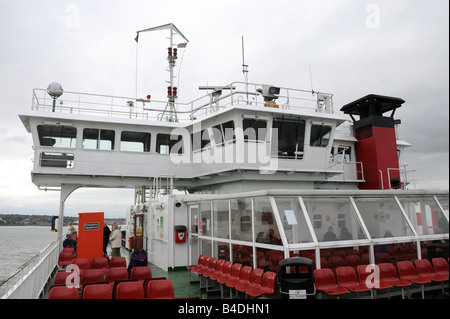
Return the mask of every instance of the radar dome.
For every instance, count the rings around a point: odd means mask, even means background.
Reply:
[[[59,97],[63,94],[63,89],[60,83],[54,82],[48,85],[47,92],[53,99],[57,99]]]

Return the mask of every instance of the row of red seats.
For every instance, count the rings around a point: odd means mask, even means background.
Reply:
[[[125,257],[113,257],[109,258],[103,257],[97,257],[92,259],[91,266],[87,258],[78,258],[74,255],[72,250],[68,250],[65,248],[59,255],[58,261],[58,265],[62,268],[68,265],[73,264],[77,265],[80,270],[89,269],[102,269],[106,273],[107,268],[122,267],[126,267],[126,261]]]
[[[106,283],[95,283],[87,284],[82,291],[81,299],[174,299],[174,290],[172,282],[169,280],[160,278],[160,279],[153,278],[145,281],[149,282],[145,288],[138,280],[133,280],[117,281],[113,291],[110,289],[110,285]],[[65,286],[54,286],[50,289],[48,299],[79,299],[80,295],[77,289]]]
[[[374,265],[361,265],[357,266],[356,270],[352,267],[346,266],[336,268],[336,275],[330,268],[314,269],[314,277],[316,289],[329,295],[337,296],[346,294],[350,292],[357,292],[380,290],[388,289],[395,287],[402,289],[402,298],[404,298],[404,287],[410,287],[412,284],[421,285],[422,291],[422,298],[425,298],[424,291],[424,285],[433,282],[438,282],[442,283],[449,280],[449,266],[447,261],[443,258],[433,258],[432,263],[426,259],[415,260],[414,264],[410,261],[398,261],[395,267],[393,263],[381,263]],[[378,274],[378,279],[375,278],[374,274]],[[369,275],[373,277],[368,279]]]
[[[223,285],[230,288],[230,293],[232,288],[239,292],[245,293],[248,296],[256,298],[275,294],[276,278],[276,273],[271,271],[264,272],[264,270],[260,268],[254,268],[250,266],[244,266],[240,263],[235,263],[214,257],[208,256],[201,254],[198,259],[197,264],[186,266],[190,271],[206,278],[206,280],[211,280],[221,285],[221,294],[223,298]]]
[[[71,269],[71,271],[58,271],[55,276],[53,285],[66,285],[67,278],[69,278],[69,283],[75,286],[75,283],[79,283],[78,287],[82,291],[84,284],[104,282],[108,283],[112,290],[115,282],[121,280],[126,280],[131,279],[139,281],[141,284],[147,279],[152,277],[151,269],[147,266],[138,266],[132,268],[130,274],[128,272],[126,267],[114,267],[106,269],[106,273],[101,269],[92,268],[90,269],[82,269],[81,273],[77,273]]]

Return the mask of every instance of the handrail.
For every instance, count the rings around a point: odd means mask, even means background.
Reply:
[[[146,120],[154,118],[158,120],[158,113],[164,113],[168,102],[159,100],[146,100],[141,98],[121,96],[64,91],[64,94],[57,100],[55,111],[53,108],[53,99],[47,95],[47,90],[35,88],[33,91],[31,109],[36,111],[53,112],[76,114],[103,114],[109,117],[133,118]],[[188,117],[180,120],[188,121],[193,119],[194,114],[198,114],[200,110],[205,110],[206,115],[209,107],[211,112],[214,112],[225,106],[218,106],[218,102],[228,100],[225,105],[233,105],[237,103],[245,104],[251,106],[265,105],[260,89],[263,85],[254,83],[246,83],[237,81],[223,87],[217,87],[216,91],[212,91],[190,102],[186,103],[176,101],[177,114],[187,114]],[[320,105],[321,97],[326,93],[321,93],[298,89],[280,87],[280,94],[277,95],[277,104],[286,109],[297,108],[313,109],[317,112],[325,112]],[[215,95],[220,88],[231,88],[230,92],[225,95]],[[149,103],[156,104],[157,107],[148,108]],[[332,110],[326,109],[325,113],[332,113]],[[331,98],[332,94],[326,94]],[[246,89],[250,86],[250,90]]]
[[[0,284],[0,299],[31,298],[38,298],[53,270],[57,263],[59,252],[59,240],[55,240],[44,248],[41,252],[33,257],[23,265],[13,274],[7,279]]]

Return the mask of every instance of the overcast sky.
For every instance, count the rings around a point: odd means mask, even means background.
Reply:
[[[403,161],[415,174],[417,188],[449,189],[449,0],[313,0],[304,1],[296,0],[163,1],[63,0],[0,0],[0,90],[1,94],[0,139],[0,213],[45,214],[58,214],[60,193],[39,191],[31,182],[32,141],[17,115],[30,110],[33,87],[46,89],[50,82],[59,81],[65,90],[109,95],[134,96],[136,88],[136,31],[173,22],[189,41],[184,54],[179,81],[180,101],[187,102],[201,95],[198,85],[215,84],[223,85],[242,80],[241,36],[245,37],[245,56],[249,71],[249,81],[303,89],[311,89],[309,70],[311,64],[314,89],[334,94],[334,110],[369,93],[401,97],[407,102],[395,114],[402,122],[399,130],[400,138],[414,145],[407,149]],[[138,60],[138,96],[150,94],[156,99],[165,100],[167,75],[165,62],[168,32],[143,33],[140,38]],[[129,190],[100,190],[84,189],[75,191],[67,201],[66,215],[77,216],[78,212],[105,211],[107,217],[124,217],[126,208],[133,203],[133,192]]]

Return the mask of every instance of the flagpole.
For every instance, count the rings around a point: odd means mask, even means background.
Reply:
[[[136,84],[135,91],[135,96],[136,100],[137,100],[138,80],[138,57],[139,39],[139,32],[138,32],[135,39],[134,39],[136,42],[136,73],[135,86]]]

